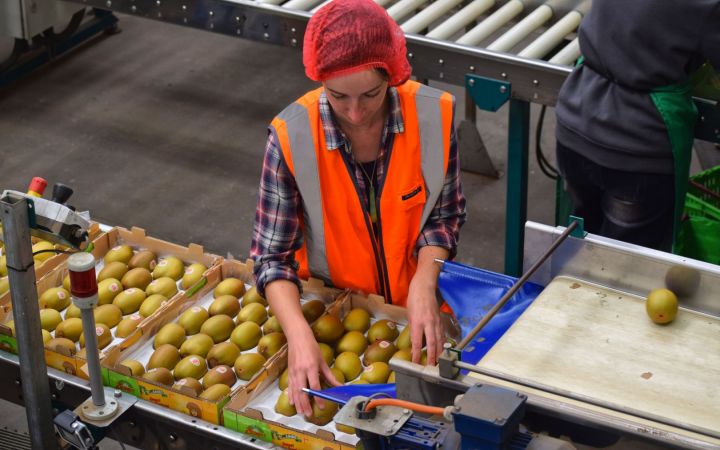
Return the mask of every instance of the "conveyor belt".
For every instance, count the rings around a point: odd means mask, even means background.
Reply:
[[[467,73],[512,82],[512,98],[548,105],[554,105],[559,88],[579,53],[575,32],[590,5],[590,0],[500,0],[377,0],[401,26],[407,35],[408,51],[414,74],[419,80],[437,80],[464,86]],[[319,0],[73,0],[77,3],[248,39],[288,46],[300,47],[308,18],[327,1]]]

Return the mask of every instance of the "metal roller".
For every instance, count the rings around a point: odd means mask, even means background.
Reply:
[[[428,33],[427,37],[441,40],[448,39],[467,26],[488,10],[495,4],[495,0],[473,0],[472,2]],[[519,0],[510,0],[514,2]]]
[[[488,50],[504,52],[508,52],[514,47],[523,39],[531,33],[539,28],[552,18],[553,14],[553,9],[546,4],[540,6],[487,47]]]
[[[524,5],[520,0],[511,0],[497,11],[474,27],[474,28],[457,40],[457,43],[468,45],[477,45],[482,41],[522,12]]]

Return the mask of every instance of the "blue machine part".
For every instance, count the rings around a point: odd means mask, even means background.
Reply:
[[[455,429],[461,436],[461,450],[478,450],[525,449],[532,439],[530,435],[520,432],[520,423],[524,416],[527,397],[522,394],[500,387],[485,385],[478,385],[470,388],[456,404],[457,411],[453,413]]]
[[[445,262],[440,273],[438,285],[443,298],[452,309],[460,325],[462,336],[466,336],[484,316],[516,282],[517,278],[452,262]],[[492,347],[543,290],[543,286],[527,281],[485,326],[475,338],[463,351],[461,358],[465,363],[476,364]]]
[[[303,390],[310,394],[343,405],[349,401],[353,397],[358,396],[369,397],[376,394],[384,394],[388,397],[392,398],[396,398],[396,384],[375,384],[353,385],[346,385],[328,388],[320,391],[316,391],[308,388]]]
[[[440,448],[452,448],[452,446],[448,446],[454,432],[451,424],[444,422],[439,422],[421,418],[416,416],[409,419],[403,427],[393,436],[386,441],[384,446],[386,450],[393,449],[436,450]]]

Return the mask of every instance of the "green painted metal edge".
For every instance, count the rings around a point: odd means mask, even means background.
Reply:
[[[494,112],[498,110],[510,99],[511,91],[511,85],[509,82],[497,80],[472,74],[466,74],[465,79],[465,85],[474,103],[482,110]]]
[[[272,432],[267,424],[261,421],[237,414],[236,417],[236,430],[243,433],[267,442],[272,442]]]
[[[588,233],[584,229],[584,219],[576,216],[570,215],[568,221],[567,220],[568,225],[574,221],[578,222],[577,227],[572,231],[570,235],[577,238],[584,239]]]

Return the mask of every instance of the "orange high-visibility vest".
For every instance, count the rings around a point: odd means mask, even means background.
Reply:
[[[318,103],[323,88],[309,92],[285,109],[273,120],[271,130],[275,133],[285,161],[297,184],[303,203],[302,229],[304,238],[302,248],[294,255],[300,266],[298,275],[303,278],[314,276],[340,288],[348,288],[368,294],[373,293],[385,296],[387,301],[405,306],[410,282],[417,268],[416,241],[434,206],[442,189],[447,169],[453,113],[453,100],[450,94],[409,80],[398,88],[405,130],[395,135],[384,178],[378,190],[378,239],[373,232],[369,214],[361,199],[354,174],[350,173],[341,153],[343,149],[327,149]]]

